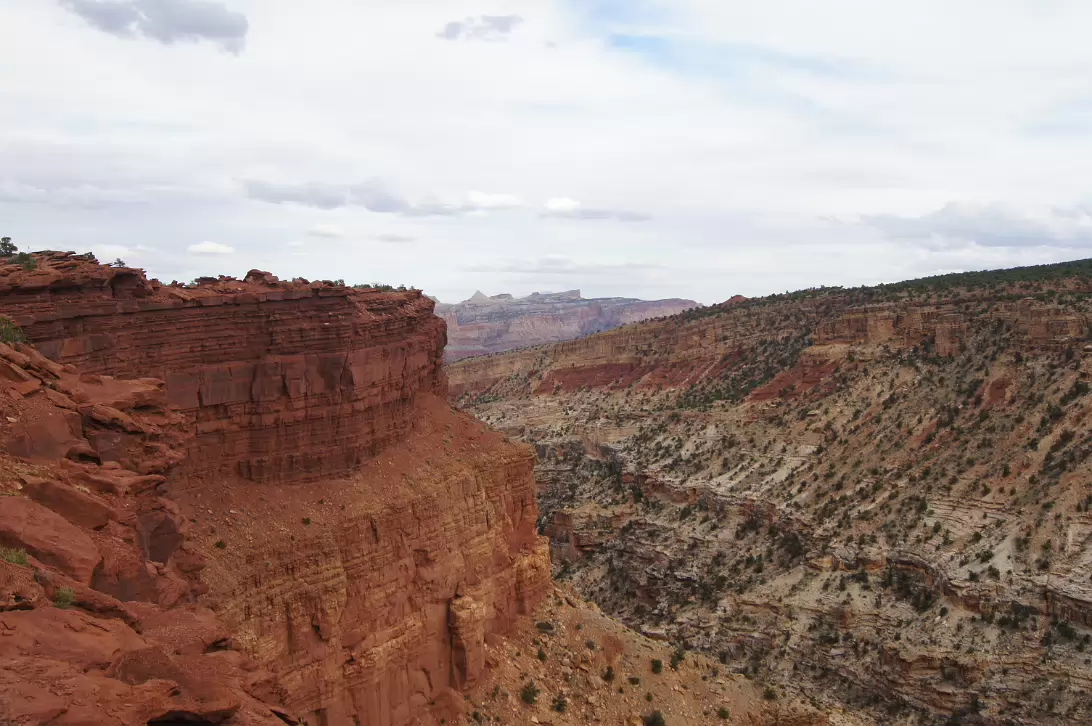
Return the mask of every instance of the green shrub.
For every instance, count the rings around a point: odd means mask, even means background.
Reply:
[[[565,696],[559,693],[555,698],[552,705],[552,710],[559,713],[566,713],[568,706],[568,702]]]
[[[8,257],[12,256],[16,253],[17,249],[16,245],[13,244],[10,237],[0,238],[0,257]]]
[[[0,342],[10,345],[17,343],[23,343],[28,342],[24,333],[10,318],[0,316]]]
[[[679,648],[672,654],[671,661],[671,666],[673,670],[678,670],[678,666],[684,661],[685,657],[685,653],[683,649]]]
[[[533,680],[531,680],[521,689],[520,696],[522,701],[527,704],[532,705],[536,703],[540,690],[535,685]]]
[[[661,674],[663,667],[663,662],[659,659],[652,659],[651,664],[651,669],[654,674]]]
[[[69,609],[75,600],[75,593],[71,588],[63,587],[56,591],[54,598],[54,602],[55,606],[61,609]]]
[[[724,707],[719,707],[717,713],[719,718],[723,720],[728,720],[730,717],[730,712],[728,708]]]
[[[664,717],[661,712],[657,710],[652,712],[644,717],[644,726],[666,726],[666,722]]]
[[[0,547],[0,559],[16,565],[25,566],[29,565],[26,551],[22,549],[11,549]]]
[[[221,549],[222,550],[227,548],[227,543],[223,540],[217,540],[214,545],[217,549]]]

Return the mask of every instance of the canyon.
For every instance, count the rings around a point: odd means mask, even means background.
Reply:
[[[457,362],[448,369],[452,398],[485,422],[537,448],[541,532],[550,539],[555,577],[609,614],[645,634],[707,657],[829,714],[851,714],[869,724],[1071,724],[1092,720],[1092,283],[1092,260],[1040,267],[951,275],[867,288],[823,288],[725,303],[570,341]]]
[[[648,301],[626,298],[583,298],[578,290],[556,293],[535,293],[518,299],[507,293],[489,297],[478,291],[468,300],[455,304],[437,303],[436,313],[447,322],[449,340],[445,355],[449,361],[546,343],[567,340],[653,318],[669,316],[685,310],[700,307],[695,301],[675,299]]]
[[[356,290],[330,281],[282,280],[262,271],[163,285],[137,269],[99,264],[91,255],[43,252],[0,264],[0,724],[280,724],[393,726],[450,723],[639,723],[654,710],[673,723],[717,723],[728,708],[747,723],[831,724],[827,716],[800,700],[763,700],[759,686],[697,653],[663,671],[649,665],[673,658],[670,645],[615,623],[567,586],[552,583],[549,542],[539,534],[534,451],[449,405],[444,357],[445,325],[421,291]]]

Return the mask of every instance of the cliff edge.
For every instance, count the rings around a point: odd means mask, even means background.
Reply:
[[[206,646],[240,661],[212,680],[229,686],[238,675],[231,713],[186,711],[197,723],[250,722],[246,705],[281,722],[394,725],[430,721],[446,692],[472,687],[482,675],[485,637],[509,630],[519,614],[530,612],[549,587],[549,554],[537,534],[532,453],[448,407],[442,363],[445,327],[421,292],[359,291],[325,282],[283,281],[256,270],[243,278],[204,278],[191,285],[163,284],[135,269],[110,267],[72,253],[38,253],[35,268],[0,266],[0,312],[15,322],[28,340],[11,353],[32,358],[61,384],[30,368],[15,384],[21,407],[52,406],[49,438],[32,433],[20,417],[3,447],[15,466],[44,466],[36,476],[83,492],[69,470],[95,481],[126,476],[156,476],[151,492],[163,516],[145,523],[137,510],[131,533],[117,532],[129,554],[120,559],[78,507],[51,510],[58,527],[79,529],[89,540],[66,536],[73,563],[30,555],[26,572],[58,570],[82,588],[67,618],[91,618],[79,597],[108,597],[130,611],[151,603],[171,614],[195,607],[225,635]],[[79,400],[90,386],[139,389],[122,407]],[[4,513],[31,505],[33,486],[20,478],[7,489]],[[48,551],[0,530],[3,546],[26,553]],[[163,714],[111,716],[117,724],[180,717],[167,707]],[[52,692],[62,715],[82,702],[72,691]],[[98,688],[99,713],[120,713],[112,692]],[[132,682],[113,664],[100,675],[114,687]],[[171,694],[172,670],[161,663],[156,686]],[[74,410],[58,397],[67,375],[84,384],[69,383]],[[29,675],[6,666],[4,677],[23,684]],[[173,660],[196,646],[171,643]],[[76,415],[94,424],[76,431]],[[106,504],[128,512],[127,499]]]

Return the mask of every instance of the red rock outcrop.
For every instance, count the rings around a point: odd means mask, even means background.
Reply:
[[[106,377],[85,377],[45,359],[29,345],[0,345],[0,450],[0,503],[0,724],[85,724],[202,723],[281,724],[294,721],[285,712],[250,695],[269,674],[232,646],[226,630],[211,612],[191,601],[203,589],[193,576],[204,566],[202,557],[184,542],[188,524],[159,492],[165,478],[147,471],[165,471],[181,457],[181,417],[165,409],[163,387],[144,380],[125,382]],[[125,463],[100,464],[108,450]]]
[[[403,724],[430,719],[429,705],[451,688],[471,687],[481,675],[484,637],[510,629],[518,614],[530,612],[549,586],[548,550],[537,534],[532,454],[448,407],[442,361],[445,324],[433,315],[433,302],[418,292],[359,291],[324,282],[284,281],[254,270],[243,279],[208,278],[189,285],[163,285],[132,269],[106,267],[71,253],[41,253],[34,271],[0,267],[0,311],[14,319],[56,370],[84,372],[37,396],[61,412],[15,427],[7,450],[21,457],[66,458],[57,467],[80,492],[108,497],[127,492],[155,493],[135,516],[144,562],[102,544],[94,528],[89,535],[105,564],[93,566],[57,551],[57,561],[90,601],[102,596],[125,608],[152,593],[164,608],[198,596],[222,621],[223,634],[272,676],[248,680],[249,694],[283,706],[308,724]],[[87,507],[49,485],[27,484],[41,497],[86,525],[116,526],[108,511]],[[74,430],[74,416],[91,423],[82,437]],[[17,582],[10,599],[35,597]],[[126,660],[118,673],[148,671]],[[12,380],[19,390],[35,387],[31,381]],[[83,399],[90,387],[102,394]],[[30,425],[49,435],[28,434]]]
[[[432,314],[433,303],[418,291],[398,292],[361,291],[317,282],[282,282],[255,270],[244,280],[222,278],[194,286],[164,286],[133,269],[104,267],[78,257],[55,253],[42,257],[37,271],[9,275],[0,285],[3,309],[48,358],[77,366],[84,373],[129,377],[148,376],[165,380],[169,404],[191,419],[195,436],[187,466],[204,476],[236,476],[273,483],[344,475],[385,446],[402,438],[412,423],[415,393],[444,391],[441,357],[445,339],[443,323]]]

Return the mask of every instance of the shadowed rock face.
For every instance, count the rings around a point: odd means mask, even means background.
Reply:
[[[435,311],[447,321],[449,340],[445,356],[448,361],[541,344],[567,340],[652,318],[667,316],[698,306],[697,302],[677,299],[651,301],[623,298],[583,299],[578,289],[561,293],[533,294],[522,299],[505,293],[490,297],[478,292],[468,300],[455,304],[438,303]]]
[[[69,660],[64,634],[42,641],[41,629],[77,629],[91,618],[120,618],[122,623],[78,641],[74,669],[102,661],[111,668],[78,677],[70,698],[40,699],[29,716],[0,697],[0,719],[51,717],[82,700],[98,708],[82,723],[129,723],[188,718],[197,722],[284,723],[263,703],[274,704],[308,724],[407,724],[418,718],[430,724],[431,704],[450,688],[471,687],[482,674],[484,638],[509,630],[519,615],[532,611],[549,586],[549,555],[538,533],[531,450],[511,443],[447,405],[442,359],[446,327],[420,292],[357,291],[325,282],[283,281],[259,271],[182,286],[146,279],[140,270],[107,267],[71,253],[40,253],[34,271],[0,263],[0,310],[19,325],[35,347],[0,348],[0,401],[19,407],[0,419],[0,447],[26,471],[6,486],[17,505],[1,508],[0,545],[27,552],[34,570],[2,561],[0,600],[16,612],[0,614],[0,628],[20,631],[20,669],[0,665],[0,692],[34,695],[51,677],[67,674],[60,664],[48,672],[37,665]],[[66,586],[76,593],[73,609],[59,612],[48,600]],[[148,637],[153,620],[164,636]]]

